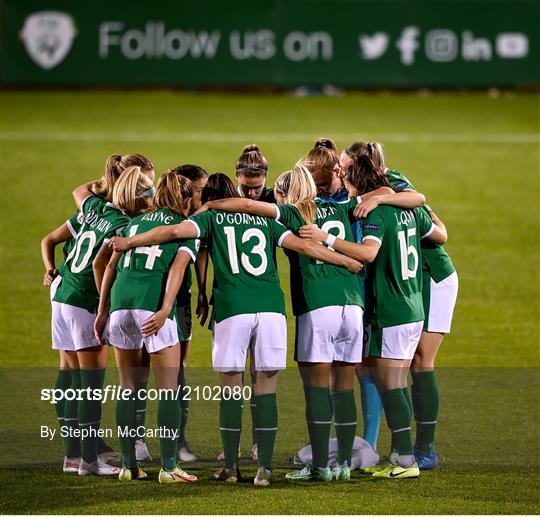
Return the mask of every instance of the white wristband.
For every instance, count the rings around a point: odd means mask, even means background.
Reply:
[[[328,234],[328,236],[325,241],[325,244],[330,247],[333,247],[335,243],[337,237],[331,234]]]
[[[362,203],[362,199],[361,196],[357,196],[357,203],[360,204]]]

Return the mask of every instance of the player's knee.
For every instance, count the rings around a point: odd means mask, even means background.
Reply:
[[[434,358],[417,352],[414,357],[411,364],[411,370],[416,372],[417,371],[429,371],[434,369]]]

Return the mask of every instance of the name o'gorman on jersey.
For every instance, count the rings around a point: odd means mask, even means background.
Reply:
[[[92,228],[104,233],[106,233],[111,229],[112,225],[109,221],[101,218],[94,210],[90,210],[88,214],[85,215],[84,222],[85,223]]]
[[[256,225],[268,227],[268,223],[266,218],[259,216],[252,215],[244,213],[216,213],[216,223],[219,224],[227,223],[228,224],[237,224]]]

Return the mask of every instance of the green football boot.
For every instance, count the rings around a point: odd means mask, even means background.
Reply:
[[[349,481],[351,477],[351,470],[346,461],[341,465],[336,465],[332,470],[333,478],[337,481]]]
[[[320,481],[327,482],[332,481],[333,477],[332,471],[329,467],[321,468],[314,468],[307,466],[302,469],[298,471],[293,472],[286,474],[285,478],[291,481]]]
[[[391,464],[385,469],[380,470],[373,473],[371,477],[378,478],[405,479],[410,478],[418,478],[420,474],[420,471],[417,463],[415,461],[410,467],[404,467],[398,464],[396,465]]]

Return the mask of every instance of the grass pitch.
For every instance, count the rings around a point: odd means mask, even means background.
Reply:
[[[493,99],[484,94],[441,94],[425,97],[409,94],[353,94],[340,98],[293,98],[284,96],[189,95],[171,92],[129,93],[114,92],[40,93],[3,93],[2,147],[1,382],[1,512],[6,513],[538,513],[539,429],[539,190],[538,96],[504,93]],[[451,236],[447,248],[459,272],[460,290],[452,334],[446,337],[439,357],[442,404],[438,442],[442,468],[411,482],[377,482],[357,476],[349,485],[290,485],[283,480],[287,458],[303,445],[306,437],[300,383],[292,361],[293,319],[289,317],[291,360],[279,393],[280,423],[276,453],[278,481],[269,490],[257,490],[248,483],[228,488],[208,480],[219,448],[216,405],[201,401],[192,404],[188,435],[194,449],[204,457],[194,470],[202,480],[197,486],[161,487],[155,481],[157,465],[148,469],[154,481],[121,485],[114,480],[63,476],[60,472],[61,441],[46,442],[39,437],[39,425],[55,425],[52,407],[39,400],[39,389],[52,384],[57,358],[50,348],[48,292],[41,286],[42,268],[38,246],[41,237],[67,219],[75,209],[70,194],[73,186],[99,176],[108,154],[138,152],[149,155],[159,172],[185,162],[199,163],[211,172],[220,171],[232,174],[243,144],[257,142],[267,157],[271,168],[269,183],[309,150],[314,140],[321,135],[333,137],[341,147],[360,137],[383,141],[388,165],[405,173],[444,220]],[[206,369],[210,366],[210,333],[195,324],[190,360],[192,384],[216,383],[216,377]],[[288,293],[288,266],[282,253],[278,253],[282,287]],[[246,413],[242,452],[248,452],[250,421]],[[385,451],[389,437],[383,432],[380,447]],[[113,407],[105,407],[106,418],[112,423]],[[155,415],[152,403],[148,421],[153,425]],[[244,467],[247,478],[254,475],[253,467]],[[157,455],[157,443],[149,443]]]

